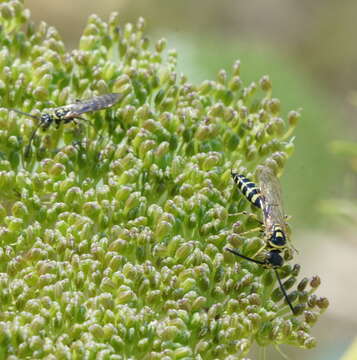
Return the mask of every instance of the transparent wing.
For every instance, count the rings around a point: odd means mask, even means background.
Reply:
[[[67,105],[62,108],[70,111],[66,115],[66,117],[75,117],[88,112],[96,111],[110,107],[117,103],[122,97],[122,94],[116,93],[111,93],[99,96],[90,99],[77,101],[75,104]]]
[[[269,167],[265,166],[261,166],[257,168],[257,175],[262,196],[263,204],[264,223],[266,228],[267,233],[272,232],[274,225],[280,225],[285,232],[286,230],[284,214],[282,199],[281,187],[278,179],[274,173]]]

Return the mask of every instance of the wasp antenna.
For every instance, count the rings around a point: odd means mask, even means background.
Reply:
[[[283,293],[284,296],[293,314],[295,314],[295,310],[290,301],[284,287],[282,283],[279,275],[277,269],[274,269],[276,276],[277,277],[280,288]]]
[[[238,256],[246,260],[262,265],[266,265],[266,263],[262,261],[257,260],[246,256],[234,250],[229,248],[225,248],[225,250],[226,250],[237,256]]]
[[[41,125],[41,122],[32,133],[28,144],[26,147],[24,155],[26,159],[28,157],[31,149],[31,144],[37,132]]]
[[[30,138],[29,143],[26,147],[24,155],[26,159],[29,155],[31,148],[31,144],[34,137],[36,133],[41,125],[41,120],[39,117],[25,112],[15,109],[9,109],[19,114],[24,115],[33,119],[40,121],[40,123],[32,133]]]
[[[40,119],[39,117],[25,112],[20,111],[16,109],[10,109],[10,110],[20,114],[23,115],[24,115],[39,121]]]

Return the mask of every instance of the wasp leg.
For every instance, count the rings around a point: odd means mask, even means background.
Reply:
[[[56,129],[59,129],[61,122],[61,120],[60,119],[56,119],[55,121]]]
[[[77,122],[75,122],[75,119],[77,119],[81,120],[85,122],[94,128],[94,126],[88,119],[81,117],[77,116],[79,117],[73,118],[73,120],[77,125]]]
[[[252,218],[257,222],[262,225],[263,225],[263,223],[258,217],[255,213],[250,213],[246,211],[243,211],[241,212],[236,213],[227,215],[230,216],[238,216],[242,215],[247,216]]]
[[[265,245],[261,245],[263,246],[259,249],[258,250],[252,257],[255,258],[266,248],[266,244],[263,244]]]
[[[240,236],[244,235],[244,236],[251,233],[256,232],[264,232],[264,231],[261,226],[259,227],[257,227],[243,232],[236,234]]]

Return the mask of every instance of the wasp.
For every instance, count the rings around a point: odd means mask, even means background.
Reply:
[[[87,119],[81,117],[82,114],[100,110],[111,107],[122,99],[123,95],[118,93],[111,93],[84,100],[78,100],[73,104],[63,106],[50,109],[44,112],[39,116],[35,116],[31,114],[14,109],[11,110],[36,120],[40,123],[39,124],[32,133],[30,137],[29,143],[25,151],[25,158],[29,154],[32,142],[37,132],[40,128],[45,132],[54,122],[58,128],[61,123],[68,123],[77,119],[87,121]]]
[[[292,312],[295,313],[294,309],[283,286],[277,269],[284,265],[284,260],[281,254],[287,249],[287,228],[283,209],[281,189],[278,179],[270,168],[266,166],[259,166],[257,169],[257,176],[259,183],[259,187],[248,179],[243,175],[237,174],[232,172],[233,179],[244,196],[254,205],[262,210],[263,225],[264,235],[266,243],[264,247],[265,252],[265,259],[262,261],[248,257],[235,250],[229,248],[225,249],[242,258],[264,266],[264,267],[274,269],[281,290]]]

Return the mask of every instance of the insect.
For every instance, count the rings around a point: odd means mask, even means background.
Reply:
[[[263,224],[264,233],[266,244],[263,249],[266,250],[265,259],[262,261],[248,257],[235,250],[227,248],[228,251],[244,259],[261,265],[267,268],[272,268],[276,275],[281,290],[291,310],[294,314],[294,309],[283,286],[277,269],[283,265],[284,261],[281,253],[287,249],[287,232],[283,210],[281,188],[278,180],[273,171],[268,166],[259,166],[257,169],[257,175],[259,183],[259,187],[252,182],[243,175],[237,174],[232,172],[232,176],[238,187],[245,197],[253,204],[262,210]]]
[[[40,128],[45,132],[54,122],[58,128],[62,122],[65,124],[75,120],[76,119],[87,121],[87,119],[81,117],[82,114],[111,107],[122,99],[123,95],[118,93],[111,93],[99,96],[98,96],[85,100],[77,100],[76,103],[55,108],[50,109],[39,116],[35,116],[15,109],[10,109],[18,113],[32,118],[39,121],[38,125],[31,135],[28,146],[26,147],[25,154],[26,158],[30,152],[31,144],[39,128]]]

